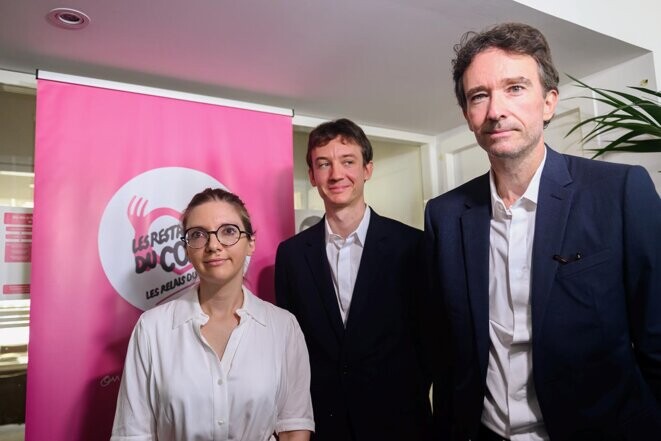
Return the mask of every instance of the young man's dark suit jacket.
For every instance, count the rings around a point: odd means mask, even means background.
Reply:
[[[540,183],[532,254],[531,285],[533,379],[546,428],[552,441],[577,440],[644,440],[661,439],[661,203],[648,174],[641,168],[590,160],[559,154],[548,148]],[[434,415],[438,439],[464,440],[475,437],[482,413],[489,349],[489,243],[491,207],[488,173],[429,202],[426,211],[425,235],[436,311],[441,325],[437,338],[440,357],[434,376]]]
[[[297,318],[305,336],[310,356],[311,372],[311,391],[316,429],[313,439],[318,441],[425,440],[431,421],[428,375],[423,374],[420,361],[419,347],[417,301],[424,272],[421,261],[423,232],[379,215],[372,211],[345,329],[342,321],[325,249],[325,224],[324,220],[280,244],[277,252],[275,275],[277,304],[292,312]]]

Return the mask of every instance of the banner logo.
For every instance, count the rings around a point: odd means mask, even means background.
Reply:
[[[221,183],[207,174],[191,169],[176,167],[169,167],[150,170],[133,178],[122,186],[110,200],[105,209],[99,226],[98,241],[99,254],[104,272],[119,295],[134,306],[144,311],[170,298],[196,283],[197,275],[186,256],[185,245],[181,239],[183,232],[179,222],[181,214],[193,195],[208,187],[227,189]]]

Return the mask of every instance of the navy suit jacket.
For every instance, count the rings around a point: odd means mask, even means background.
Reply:
[[[314,438],[319,441],[426,440],[431,426],[429,395],[430,378],[421,369],[419,336],[418,303],[425,271],[421,261],[423,232],[372,212],[346,325],[342,321],[325,248],[325,224],[324,220],[280,244],[277,252],[275,274],[276,298],[278,305],[291,311],[297,318],[305,336],[311,363],[311,391],[316,428]]]
[[[531,289],[533,379],[544,421],[551,440],[644,440],[661,439],[661,203],[648,174],[640,167],[601,162],[560,154],[547,147],[547,156],[540,183],[532,254]],[[426,251],[431,288],[429,301],[438,325],[432,337],[436,359],[434,374],[434,416],[437,438],[457,440],[475,438],[480,421],[485,393],[489,346],[489,244],[491,209],[488,173],[428,202],[425,216]],[[571,257],[581,253],[580,259],[562,265],[553,256]]]

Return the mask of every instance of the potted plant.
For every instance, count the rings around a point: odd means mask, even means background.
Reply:
[[[597,157],[611,151],[644,153],[661,152],[661,105],[659,101],[661,93],[647,88],[630,86],[629,88],[641,92],[641,97],[629,93],[589,86],[585,83],[568,75],[572,80],[576,82],[576,86],[592,91],[596,95],[580,97],[596,100],[612,108],[609,113],[588,118],[572,127],[567,136],[584,126],[592,127],[590,131],[581,138],[583,145],[601,135],[609,133],[614,135],[615,139],[607,141],[604,147],[590,150],[595,152],[593,158]]]

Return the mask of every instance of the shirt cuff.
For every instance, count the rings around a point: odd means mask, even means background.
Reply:
[[[314,432],[315,427],[315,423],[312,419],[304,418],[294,418],[290,419],[282,420],[277,421],[275,429],[276,433],[280,434],[282,432],[301,430],[308,430]]]

